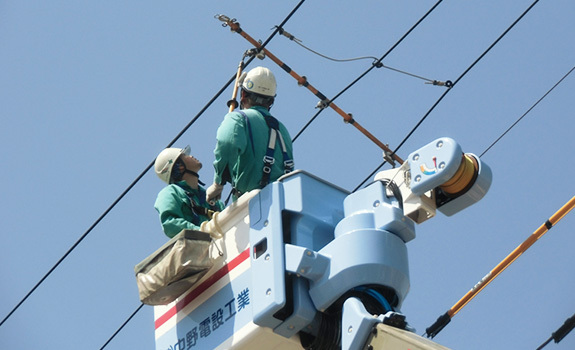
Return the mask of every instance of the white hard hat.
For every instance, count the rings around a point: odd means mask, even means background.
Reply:
[[[155,171],[158,177],[163,181],[170,184],[170,181],[173,167],[177,159],[183,154],[190,155],[190,147],[186,146],[185,148],[167,148],[162,151],[157,157],[154,165]]]
[[[242,81],[241,85],[243,90],[265,96],[275,97],[276,93],[277,85],[275,77],[271,71],[267,68],[263,67],[256,67],[249,71]]]

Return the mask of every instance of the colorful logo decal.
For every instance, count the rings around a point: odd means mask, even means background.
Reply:
[[[245,84],[246,88],[248,89],[252,89],[254,85],[253,81],[249,80],[247,80]]]
[[[425,164],[421,164],[420,167],[421,172],[426,175],[432,175],[438,172],[437,171],[436,157],[433,157],[433,161],[434,167],[432,168],[428,168]]]

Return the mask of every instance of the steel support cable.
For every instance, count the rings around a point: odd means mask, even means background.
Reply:
[[[429,14],[433,12],[436,8],[443,0],[439,0],[399,39],[384,55],[372,64],[372,66],[336,95],[330,100],[332,102],[344,93],[354,85],[366,75],[374,68],[384,59],[415,29]],[[306,124],[296,135],[293,139],[292,142],[296,140],[319,115],[324,109],[320,109]]]
[[[469,67],[453,82],[452,87],[446,90],[425,114],[420,120],[404,138],[396,148],[393,152],[394,155],[405,143],[419,127],[449,92],[491,49],[529,12],[540,0],[536,0],[502,33]],[[380,165],[353,190],[354,192],[358,189],[374,175],[387,161],[385,159]]]
[[[501,273],[556,224],[575,207],[575,195],[563,206],[537,229],[521,244],[484,277],[467,293],[453,306],[444,314],[438,318],[434,324],[426,329],[426,335],[430,338],[434,337],[450,322],[452,318],[495,278]]]
[[[237,80],[237,71],[230,79],[206,105],[194,118],[170,143],[167,147],[172,146],[187,130],[199,117],[227,88],[232,82]],[[114,333],[106,342],[101,348],[100,350],[104,349],[113,339],[138,312],[143,308],[144,304],[142,302],[136,309],[128,318]],[[306,0],[301,0],[285,19],[282,23],[282,25],[286,23]],[[277,33],[277,30],[268,37],[268,38],[262,45],[262,47],[265,47]],[[153,166],[154,162],[152,162],[140,176],[135,182],[138,180]],[[242,67],[247,67],[256,56],[254,54]],[[124,193],[122,196],[126,194]]]

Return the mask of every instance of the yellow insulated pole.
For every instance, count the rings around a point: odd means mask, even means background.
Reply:
[[[393,159],[403,165],[403,160],[392,151],[388,146],[384,144],[368,131],[359,124],[351,115],[346,113],[334,103],[328,100],[325,95],[324,95],[308,82],[306,78],[299,75],[283,62],[279,59],[252,37],[242,30],[239,23],[235,19],[231,19],[224,15],[217,15],[214,17],[225,23],[224,26],[229,26],[231,30],[239,34],[258,49],[263,51],[272,61],[297,80],[298,84],[305,87],[309,90],[321,100],[325,107],[329,106],[344,118],[345,122],[351,124],[355,127],[383,150],[386,155],[390,155]]]
[[[439,317],[433,325],[426,329],[426,333],[428,337],[432,338],[439,333],[462,308],[468,303],[495,278],[520,256],[556,224],[568,213],[575,207],[575,197],[573,197],[534,232],[520,245],[514,250],[482,279],[463,297],[452,307],[446,313]]]

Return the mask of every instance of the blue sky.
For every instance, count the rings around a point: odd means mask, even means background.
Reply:
[[[23,1],[0,1],[0,147],[2,151],[0,235],[0,319],[4,317],[226,83],[250,44],[212,18],[217,12],[236,18],[253,38],[265,40],[298,2],[294,1],[205,2],[177,1]],[[493,185],[483,201],[452,217],[438,216],[416,227],[418,238],[408,243],[412,287],[401,310],[420,334],[575,194],[573,175],[575,77],[570,75],[516,126],[481,158],[493,170]],[[133,267],[166,241],[152,204],[163,183],[149,171],[0,329],[0,348],[99,349],[139,305]],[[450,91],[397,153],[402,157],[442,135],[458,140],[464,151],[479,155],[575,65],[573,1],[541,1]],[[573,256],[575,214],[570,214],[488,286],[433,340],[452,349],[536,349],[575,311]],[[382,61],[385,65],[431,79],[455,81],[530,5],[533,1],[487,1],[445,1]],[[284,27],[305,45],[334,58],[384,55],[435,2],[327,1],[306,1]],[[335,102],[383,142],[395,148],[446,90],[412,77],[382,68],[374,69]],[[325,110],[294,143],[296,166],[351,191],[381,163],[381,150],[331,110]],[[333,97],[371,66],[371,59],[339,64],[316,56],[278,35],[266,47],[327,96]],[[254,62],[274,70],[278,81],[278,97],[272,111],[294,136],[316,112],[317,98],[268,60]],[[175,144],[190,145],[195,156],[204,163],[200,176],[208,184],[213,176],[212,160],[216,129],[225,114],[231,91],[229,87]],[[154,349],[153,308],[145,306],[106,349]],[[548,344],[547,349],[574,349],[575,335],[571,334],[558,344]]]

